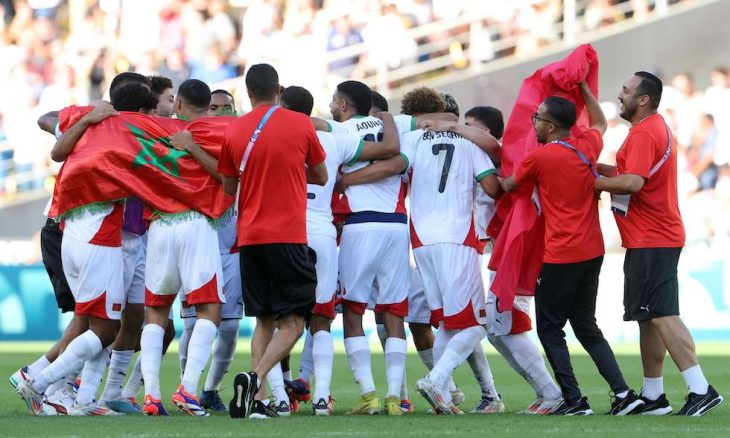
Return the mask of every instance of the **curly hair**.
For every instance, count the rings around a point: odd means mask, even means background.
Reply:
[[[424,87],[420,87],[412,90],[404,95],[401,104],[401,112],[413,116],[417,116],[422,114],[435,113],[440,113],[444,111],[446,105],[441,95],[436,91],[430,88]]]

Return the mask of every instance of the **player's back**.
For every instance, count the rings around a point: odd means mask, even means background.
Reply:
[[[414,246],[442,243],[466,243],[474,240],[473,218],[472,213],[474,202],[474,182],[494,172],[494,166],[486,154],[470,141],[453,132],[428,132],[417,130],[404,136],[401,146],[401,152],[409,162],[411,174],[411,221],[415,233]]]

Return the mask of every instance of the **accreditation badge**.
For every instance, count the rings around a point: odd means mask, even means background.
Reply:
[[[611,194],[611,210],[615,213],[620,215],[626,217],[628,214],[630,199],[631,195],[625,195]]]

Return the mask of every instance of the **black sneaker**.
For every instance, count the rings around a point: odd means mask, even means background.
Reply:
[[[666,415],[672,412],[672,408],[669,403],[667,399],[665,394],[663,393],[655,400],[651,400],[643,396],[640,398],[644,401],[644,405],[639,413],[640,415],[644,415],[659,416]]]
[[[583,416],[592,415],[593,411],[587,401],[587,397],[581,397],[578,401],[571,403],[567,401],[562,401],[554,411],[549,415],[568,416]]]
[[[249,416],[250,419],[261,419],[274,418],[279,416],[276,410],[270,405],[265,404],[261,401],[254,399],[252,409]]]
[[[635,392],[634,390],[629,390],[627,395],[622,398],[614,395],[612,398],[611,409],[609,414],[616,416],[631,415],[640,413],[645,403]]]
[[[224,413],[229,412],[222,400],[219,394],[219,390],[210,390],[208,391],[203,391],[200,399],[200,403],[203,408],[207,410],[211,410],[215,412]]]
[[[229,413],[232,418],[246,418],[251,412],[253,406],[254,396],[259,388],[258,378],[255,372],[239,373],[235,376],[233,385],[234,393],[233,397],[229,404]]]
[[[686,403],[680,411],[675,415],[694,416],[701,416],[720,405],[724,398],[710,385],[706,394],[689,393],[686,399]]]

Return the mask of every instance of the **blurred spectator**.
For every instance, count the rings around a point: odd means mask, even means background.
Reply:
[[[615,165],[616,161],[616,154],[623,143],[629,131],[629,127],[624,121],[620,119],[618,109],[615,103],[606,101],[601,103],[601,108],[607,120],[608,126],[603,136],[604,146],[603,150],[599,159],[600,162],[608,164]]]
[[[692,173],[698,180],[699,190],[708,190],[714,188],[718,177],[718,171],[714,161],[718,135],[713,116],[709,114],[703,114],[700,120],[699,127],[693,137],[691,146],[688,152],[687,160]]]
[[[704,104],[704,110],[713,116],[715,121],[715,125],[718,130],[717,149],[715,155],[715,163],[718,165],[724,165],[730,163],[730,73],[727,68],[721,67],[717,67],[711,72],[710,77],[711,86],[705,91]]]

